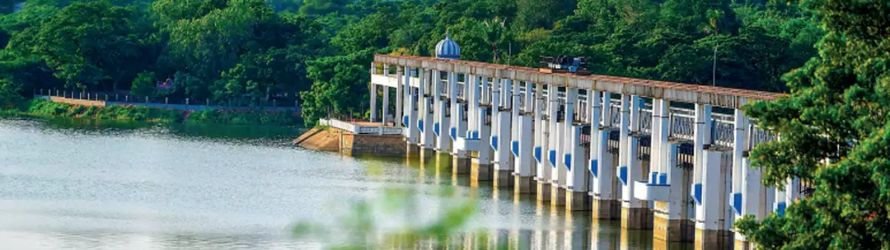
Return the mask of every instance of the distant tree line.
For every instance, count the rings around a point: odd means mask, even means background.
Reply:
[[[22,4],[18,1],[0,1],[0,42],[6,45],[0,53],[0,96],[7,100],[36,89],[63,89],[128,93],[141,96],[208,99],[216,103],[259,104],[286,95],[292,98],[299,92],[307,124],[330,112],[361,116],[367,105],[367,68],[376,52],[431,56],[435,45],[448,31],[462,47],[463,59],[536,67],[540,56],[570,55],[590,58],[589,70],[596,73],[765,90],[780,91],[786,90],[780,76],[815,55],[814,44],[823,32],[815,26],[812,15],[785,1],[675,0],[431,0],[211,0],[189,1],[163,0],[28,0]],[[157,81],[173,80],[172,88],[156,88]]]
[[[330,2],[325,11],[302,12],[323,24],[324,34],[331,34],[330,43],[334,55],[322,56],[308,65],[308,77],[313,83],[310,90],[302,94],[304,116],[309,123],[329,112],[354,114],[363,111],[367,101],[368,66],[374,53],[388,53],[433,56],[436,43],[448,33],[462,48],[462,59],[537,67],[540,57],[561,55],[582,56],[590,59],[589,69],[594,73],[772,91],[787,91],[781,75],[801,65],[817,53],[814,45],[823,34],[812,15],[795,4],[783,1],[611,0],[455,0],[450,1],[342,1],[342,7],[330,8],[336,1]]]
[[[58,1],[46,0],[28,0],[19,11],[10,10],[0,19],[1,41],[5,46],[0,53],[0,85],[26,94],[35,89],[62,89],[82,91],[100,91],[156,97],[189,98],[196,100],[213,100],[215,104],[234,103],[244,105],[266,103],[277,96],[289,95],[293,99],[299,91],[308,89],[310,82],[306,77],[306,64],[319,55],[331,54],[321,37],[316,35],[321,29],[318,23],[294,12],[276,12],[273,5],[262,0],[213,1],[141,0]],[[156,84],[169,79],[174,83],[170,88],[157,88]],[[277,9],[289,10],[295,7],[278,0]]]

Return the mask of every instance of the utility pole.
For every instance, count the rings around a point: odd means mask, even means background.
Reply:
[[[715,41],[714,49],[713,54],[712,74],[712,86],[716,86],[716,72],[717,60],[716,62],[717,57],[717,53],[719,44]]]

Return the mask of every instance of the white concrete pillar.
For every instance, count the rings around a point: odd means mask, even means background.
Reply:
[[[432,80],[430,86],[430,97],[432,107],[431,110],[433,118],[432,119],[432,123],[428,125],[433,134],[436,142],[434,148],[439,151],[439,143],[438,143],[441,130],[441,119],[440,114],[443,114],[445,110],[444,109],[440,109],[444,99],[442,98],[443,80],[441,77],[442,72],[435,69],[431,70],[432,75],[431,76]]]
[[[582,125],[571,126],[571,137],[568,158],[566,163],[567,169],[567,183],[566,187],[567,191],[566,198],[567,209],[572,210],[589,210],[591,206],[591,198],[588,192],[589,182],[588,184],[589,177],[583,148],[581,145]]]
[[[482,77],[479,88],[477,89],[476,100],[475,100],[477,109],[476,112],[475,126],[476,130],[474,135],[474,139],[483,140],[479,143],[484,143],[485,139],[490,138],[491,132],[491,128],[486,122],[488,114],[489,105],[481,105],[483,100],[487,103],[490,99],[488,98],[489,84],[487,77]],[[491,164],[491,160],[493,156],[491,147],[479,146],[477,158],[473,161],[478,164],[486,166]]]
[[[593,186],[594,200],[612,201],[616,199],[615,180],[615,171],[612,161],[612,154],[609,150],[608,144],[610,139],[610,134],[612,125],[611,112],[611,93],[607,92],[601,92],[601,100],[594,103],[599,104],[600,114],[593,115],[601,120],[596,141],[596,152],[592,152],[596,157],[596,168],[592,170],[594,184]]]
[[[601,92],[596,90],[589,90],[588,95],[588,99],[590,126],[590,140],[588,170],[590,171],[594,185],[596,184],[596,179],[599,174],[598,158],[599,160],[598,151],[600,146],[599,143],[602,139],[600,135],[603,130],[601,127],[602,116],[602,101]]]
[[[676,165],[676,156],[673,151],[676,146],[669,143],[670,115],[670,102],[663,99],[653,99],[651,135],[650,146],[650,172],[647,178],[648,183],[654,185],[670,185],[673,183],[677,183],[673,177],[672,174],[682,175],[682,173],[672,173]],[[672,188],[679,187],[683,185],[672,186]]]
[[[722,172],[722,160],[724,152],[706,149],[702,151],[703,155],[702,159],[703,169],[702,173],[703,177],[701,185],[702,186],[701,199],[696,208],[696,230],[725,230],[724,225],[725,206],[726,202],[721,196],[725,190],[724,185],[726,181]]]
[[[513,127],[512,113],[513,109],[510,105],[512,102],[512,89],[513,81],[510,79],[496,79],[496,82],[492,86],[492,94],[491,107],[493,115],[492,120],[491,148],[494,150],[494,185],[501,187],[512,186],[514,181],[513,171],[514,167],[513,158],[513,154],[511,150]]]
[[[557,168],[559,160],[558,159],[557,151],[559,143],[558,136],[559,138],[558,125],[558,112],[560,105],[558,97],[558,88],[551,85],[548,88],[547,102],[548,100],[548,115],[547,124],[549,129],[547,131],[549,143],[548,142],[549,147],[546,158],[548,163],[549,168],[551,168],[551,174],[550,179],[551,183],[555,182],[559,177]]]
[[[733,210],[736,220],[749,213],[752,209],[756,210],[757,208],[753,207],[747,210],[747,206],[745,196],[753,194],[747,192],[749,177],[755,177],[745,175],[754,173],[746,170],[746,162],[744,155],[748,124],[746,118],[741,110],[735,110],[734,115],[734,132],[732,160],[732,190],[728,202]],[[740,234],[736,234],[736,240],[742,240],[744,236]],[[752,195],[757,195],[756,192]],[[753,214],[757,215],[756,211]]]
[[[667,169],[667,185],[669,185],[669,194],[668,198],[669,206],[668,218],[671,220],[684,220],[688,219],[687,213],[689,197],[688,192],[683,192],[687,186],[685,181],[688,180],[688,174],[679,166],[678,159],[680,143],[668,143],[663,144],[664,157],[663,163]],[[659,183],[662,182],[661,172],[659,175]]]
[[[553,92],[547,95],[552,98],[549,99],[549,106],[550,114],[549,119],[550,131],[550,150],[548,157],[552,170],[551,183],[555,186],[564,183],[565,177],[565,171],[561,164],[562,160],[561,148],[563,147],[562,136],[563,138],[562,129],[563,125],[560,121],[559,112],[562,103],[559,98],[559,88],[551,85],[549,91]]]
[[[562,125],[563,129],[563,134],[565,138],[561,141],[563,150],[562,150],[560,155],[562,163],[561,166],[568,170],[572,167],[571,164],[572,153],[575,147],[573,138],[572,138],[574,127],[575,113],[575,105],[578,99],[578,89],[566,88],[565,94],[564,111],[564,121]],[[571,177],[567,170],[567,177],[564,185],[568,185],[568,180]]]
[[[522,108],[523,93],[520,86],[522,85],[521,81],[515,80],[511,80],[510,84],[504,87],[508,88],[511,94],[509,98],[504,99],[506,106],[511,111],[510,118],[511,122],[510,139],[508,142],[510,145],[509,151],[513,164],[513,174],[516,176],[520,176],[520,167],[518,162],[520,154],[520,137],[523,136],[522,127],[522,115],[527,112]],[[531,132],[526,135],[531,137]]]
[[[413,145],[417,145],[419,142],[419,131],[417,127],[418,121],[418,105],[421,100],[419,98],[417,89],[411,86],[411,72],[410,68],[406,67],[406,76],[408,76],[406,82],[406,86],[405,88],[407,93],[406,97],[407,105],[407,110],[406,114],[408,118],[407,121],[407,143]]]
[[[662,140],[660,127],[662,122],[658,119],[661,115],[661,111],[659,108],[661,104],[661,99],[652,99],[651,121],[650,132],[650,141],[649,172],[644,174],[646,177],[647,183],[651,185],[659,183],[659,177],[660,173],[667,173],[667,171],[662,169],[667,163],[663,160],[662,150],[667,148],[662,144],[667,142]],[[668,183],[666,179],[665,184]]]
[[[642,164],[639,158],[640,130],[640,111],[643,101],[639,96],[635,96],[625,97],[628,95],[623,95],[622,102],[629,101],[627,104],[622,103],[622,135],[626,135],[626,145],[621,149],[625,154],[621,157],[625,158],[623,168],[624,174],[619,173],[619,177],[623,176],[622,207],[629,208],[643,208],[646,204],[634,196],[634,183],[638,181],[645,182],[645,178],[642,173]]]
[[[696,163],[694,170],[694,181],[691,192],[696,204],[696,244],[708,248],[728,245],[726,235],[720,231],[728,230],[727,211],[727,182],[732,181],[726,178],[730,169],[724,166],[724,158],[731,161],[726,153],[709,147],[712,143],[711,135],[712,129],[711,106],[696,103],[695,112],[695,133],[694,151]]]
[[[373,83],[370,83],[370,122],[374,122],[378,121],[377,98],[377,85]]]
[[[525,102],[525,107],[524,112],[534,112],[535,110],[536,104],[535,106],[536,95],[540,95],[540,93],[536,93],[536,86],[534,83],[530,82],[525,82],[525,94],[524,98]]]
[[[435,98],[437,107],[436,114],[437,119],[434,125],[434,130],[437,136],[436,143],[437,149],[441,152],[451,152],[452,140],[449,136],[451,126],[450,125],[451,121],[449,116],[448,103],[454,105],[456,104],[456,97],[454,93],[455,92],[456,78],[454,72],[447,72],[447,76],[444,82],[439,78],[436,82],[437,86],[435,92]],[[448,102],[446,100],[442,95],[443,84],[447,90],[448,98]],[[439,75],[434,77],[440,77]]]
[[[512,134],[513,129],[512,122],[512,116],[516,107],[509,106],[512,102],[513,97],[512,89],[513,81],[509,79],[505,79],[501,85],[503,90],[500,94],[492,92],[498,95],[498,104],[505,105],[500,108],[493,103],[492,107],[493,111],[497,110],[495,116],[497,125],[496,132],[492,132],[492,146],[495,151],[496,163],[495,168],[496,170],[512,172],[514,166],[511,152]]]
[[[420,146],[424,149],[432,149],[434,145],[434,133],[432,127],[433,122],[432,101],[432,97],[430,89],[431,82],[430,77],[435,71],[424,69],[420,69],[419,76],[419,85],[418,90],[419,100],[418,111],[419,113],[417,127],[420,134]]]
[[[457,84],[456,77],[454,82],[452,82],[453,85],[451,93],[452,113],[451,119],[452,125],[449,134],[452,139],[452,143],[461,137],[465,137],[469,129],[469,125],[468,121],[470,117],[467,113],[467,103],[469,99],[469,86],[472,79],[471,75],[465,75],[463,85]],[[453,153],[456,158],[464,158],[468,155],[466,151],[457,147],[452,144]],[[463,92],[464,100],[460,100],[458,96],[459,91]]]
[[[536,91],[534,100],[535,102],[535,109],[532,113],[535,125],[534,136],[535,136],[533,154],[536,164],[536,181],[543,183],[549,183],[551,170],[546,156],[549,150],[548,123],[544,118],[544,114],[549,114],[549,110],[546,106],[547,101],[549,98],[549,94],[545,95],[544,90],[544,84],[535,84]]]
[[[552,86],[548,86],[544,84],[540,84],[536,86],[539,92],[535,117],[537,128],[535,132],[538,138],[535,142],[536,146],[534,150],[534,154],[537,161],[537,194],[538,200],[547,201],[551,200],[552,180],[557,177],[550,159],[551,148],[555,145],[552,141],[555,136],[555,132],[551,124],[555,117],[552,100],[556,99],[556,92]],[[543,92],[546,86],[546,94]]]
[[[677,166],[677,161],[679,144],[669,143],[670,129],[670,102],[663,99],[655,99],[653,102],[653,109],[652,144],[650,158],[654,159],[650,164],[654,170],[655,174],[650,174],[649,181],[651,184],[664,185],[670,185],[671,201],[686,200],[676,196],[686,196],[686,193],[681,192],[686,184],[683,181],[684,170]],[[676,202],[671,202],[672,219],[676,218],[672,212],[681,209]]]
[[[535,174],[533,151],[534,139],[537,135],[533,134],[534,127],[533,116],[531,113],[525,113],[519,117],[518,121],[514,126],[518,131],[518,135],[512,142],[511,148],[514,158],[514,174],[516,177],[514,183],[517,193],[532,193],[532,179]]]
[[[512,141],[511,150],[514,156],[514,171],[518,176],[525,177],[530,177],[534,175],[533,171],[535,162],[533,155],[534,139],[537,135],[533,134],[534,128],[533,115],[529,113],[525,113],[518,118],[518,136]]]
[[[390,108],[389,99],[389,91],[390,87],[384,85],[383,88],[382,112],[381,122],[385,125],[389,122],[390,122],[389,113],[389,106]]]
[[[653,220],[654,238],[658,244],[670,244],[674,242],[687,241],[693,239],[693,235],[688,233],[687,229],[691,228],[687,214],[688,210],[689,192],[687,193],[689,173],[678,165],[678,159],[680,142],[673,143],[669,141],[670,131],[670,102],[663,99],[653,99],[650,156],[650,172],[647,179],[647,187],[651,193],[658,193],[648,200],[653,204]]]
[[[742,172],[743,182],[742,196],[743,210],[743,215],[754,215],[756,218],[761,219],[765,218],[771,207],[767,205],[773,203],[767,199],[768,188],[762,184],[762,174],[759,168],[754,167],[750,165],[750,161],[746,156],[742,162],[743,167]]]
[[[511,144],[519,138],[521,132],[520,123],[520,116],[522,112],[521,102],[522,94],[520,91],[520,81],[510,80],[504,84],[508,94],[505,93],[504,100],[507,109],[510,111],[510,128],[507,133],[511,134],[509,138],[504,138],[504,142]],[[515,166],[515,156],[511,153],[507,157],[511,162],[511,164]],[[505,150],[508,152],[512,152],[512,146]]]
[[[621,97],[620,119],[619,130],[619,163],[616,175],[621,184],[623,192],[621,193],[627,193],[627,186],[631,185],[631,180],[629,179],[628,166],[630,164],[627,160],[631,158],[628,150],[630,147],[631,141],[629,128],[631,108],[630,103],[631,99],[630,95],[622,94]],[[627,200],[626,195],[622,194],[622,200]]]
[[[478,121],[480,100],[480,90],[479,88],[481,79],[475,75],[471,75],[470,79],[468,81],[468,105],[467,113],[468,117],[468,128],[466,138],[471,139],[479,139],[479,131],[480,129]]]
[[[700,207],[703,193],[702,181],[703,177],[702,175],[704,167],[702,160],[704,156],[704,146],[711,143],[711,105],[695,104],[694,133],[693,151],[694,157],[693,183],[690,191],[697,207]]]
[[[734,211],[734,222],[747,215],[752,215],[757,219],[762,219],[766,216],[766,212],[771,209],[767,206],[766,194],[767,190],[761,183],[761,172],[759,168],[752,168],[749,160],[745,154],[750,133],[749,130],[750,126],[747,118],[741,110],[735,110],[734,121],[733,165],[732,168],[732,193],[729,198],[729,204]],[[735,239],[737,248],[748,249],[753,249],[753,246],[749,245],[745,236],[740,233],[735,233]]]
[[[574,124],[575,118],[575,109],[578,98],[578,89],[570,89],[567,95],[566,124],[571,132],[571,138],[567,145],[566,161],[565,164],[567,168],[567,188],[574,192],[582,192],[586,197],[588,188],[587,177],[588,173],[587,171],[583,149],[581,145],[582,124]],[[582,108],[579,113],[584,111]]]
[[[404,70],[400,67],[398,67],[396,72],[397,84],[395,96],[396,96],[395,114],[394,117],[396,121],[394,122],[396,127],[401,127],[404,120],[404,112],[403,114],[405,90],[404,92],[405,79],[406,79]]]
[[[798,177],[789,178],[784,186],[776,189],[774,212],[783,217],[787,209],[793,202],[799,198],[800,188],[800,181]]]

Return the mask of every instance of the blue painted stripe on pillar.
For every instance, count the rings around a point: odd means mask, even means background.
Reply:
[[[515,157],[519,157],[519,141],[512,141],[511,146],[513,147],[511,147],[513,154]]]
[[[451,129],[450,127],[450,137],[453,139],[451,140],[456,140],[457,136],[457,128],[452,127]]]
[[[599,173],[598,168],[599,168],[597,159],[593,159],[591,160],[590,161],[590,170],[593,176],[598,178]]]
[[[468,130],[467,133],[466,138],[469,139],[473,140],[477,140],[479,139],[479,135],[478,131]]]
[[[557,150],[551,149],[548,154],[548,158],[550,163],[551,163],[551,166],[555,168],[557,165],[556,160],[557,162],[556,155],[556,151]]]
[[[535,147],[534,150],[534,156],[537,162],[540,163],[542,162],[542,147]]]
[[[628,184],[628,179],[627,181],[628,175],[628,171],[627,173],[628,167],[626,166],[620,166],[618,169],[618,176],[619,180],[623,183],[621,184],[625,186]]]
[[[436,122],[435,124],[434,122],[434,132],[436,136],[439,136],[440,134],[440,123]]]
[[[697,205],[701,205],[702,203],[702,187],[703,187],[701,183],[694,183],[692,189],[692,194],[693,198]]]
[[[776,211],[775,211],[778,216],[784,216],[785,211],[787,206],[786,202],[782,201],[783,202],[778,202],[776,205]]]
[[[409,116],[403,116],[402,125],[403,127],[407,127],[409,123]]]
[[[742,213],[742,193],[732,193],[730,204],[732,207],[737,216],[740,216]]]
[[[423,120],[419,120],[418,123],[418,128],[420,132],[424,132],[424,122]]]
[[[496,135],[492,135],[490,139],[490,144],[493,150],[494,149],[496,152],[498,149],[498,136]]]

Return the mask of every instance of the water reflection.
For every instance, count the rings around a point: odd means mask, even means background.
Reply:
[[[535,195],[515,195],[511,188],[492,188],[491,181],[477,181],[478,187],[472,187],[469,175],[455,173],[450,155],[438,154],[422,159],[416,156],[408,158],[346,157],[334,154],[307,151],[285,146],[280,136],[246,131],[243,135],[260,135],[255,141],[213,136],[235,134],[225,128],[107,127],[100,125],[0,120],[0,219],[0,248],[27,249],[81,249],[102,248],[125,249],[167,248],[208,249],[318,249],[331,242],[312,238],[294,238],[290,231],[295,223],[306,220],[327,225],[340,223],[338,215],[349,213],[351,200],[379,198],[387,188],[414,190],[419,194],[403,207],[402,216],[390,219],[395,223],[425,222],[443,211],[451,202],[469,199],[478,201],[476,214],[459,233],[441,241],[421,241],[417,249],[649,249],[653,247],[652,232],[647,230],[622,230],[618,221],[594,221],[587,212],[566,213],[565,208],[538,201]],[[439,190],[448,186],[454,191],[443,194]]]
[[[564,207],[554,206],[549,203],[537,200],[534,194],[515,194],[512,188],[493,188],[491,181],[472,181],[468,174],[457,174],[453,169],[451,156],[447,154],[440,154],[430,158],[408,157],[404,159],[409,168],[417,168],[417,182],[436,185],[450,185],[467,188],[467,197],[479,198],[481,204],[480,219],[468,227],[467,232],[452,236],[447,241],[436,244],[430,243],[429,249],[437,249],[445,247],[455,249],[653,249],[652,230],[635,230],[621,229],[619,220],[596,220],[587,212],[576,212],[566,211]],[[660,249],[688,249],[691,245],[686,243],[663,243]],[[488,225],[484,224],[490,219],[496,219],[501,221]]]

